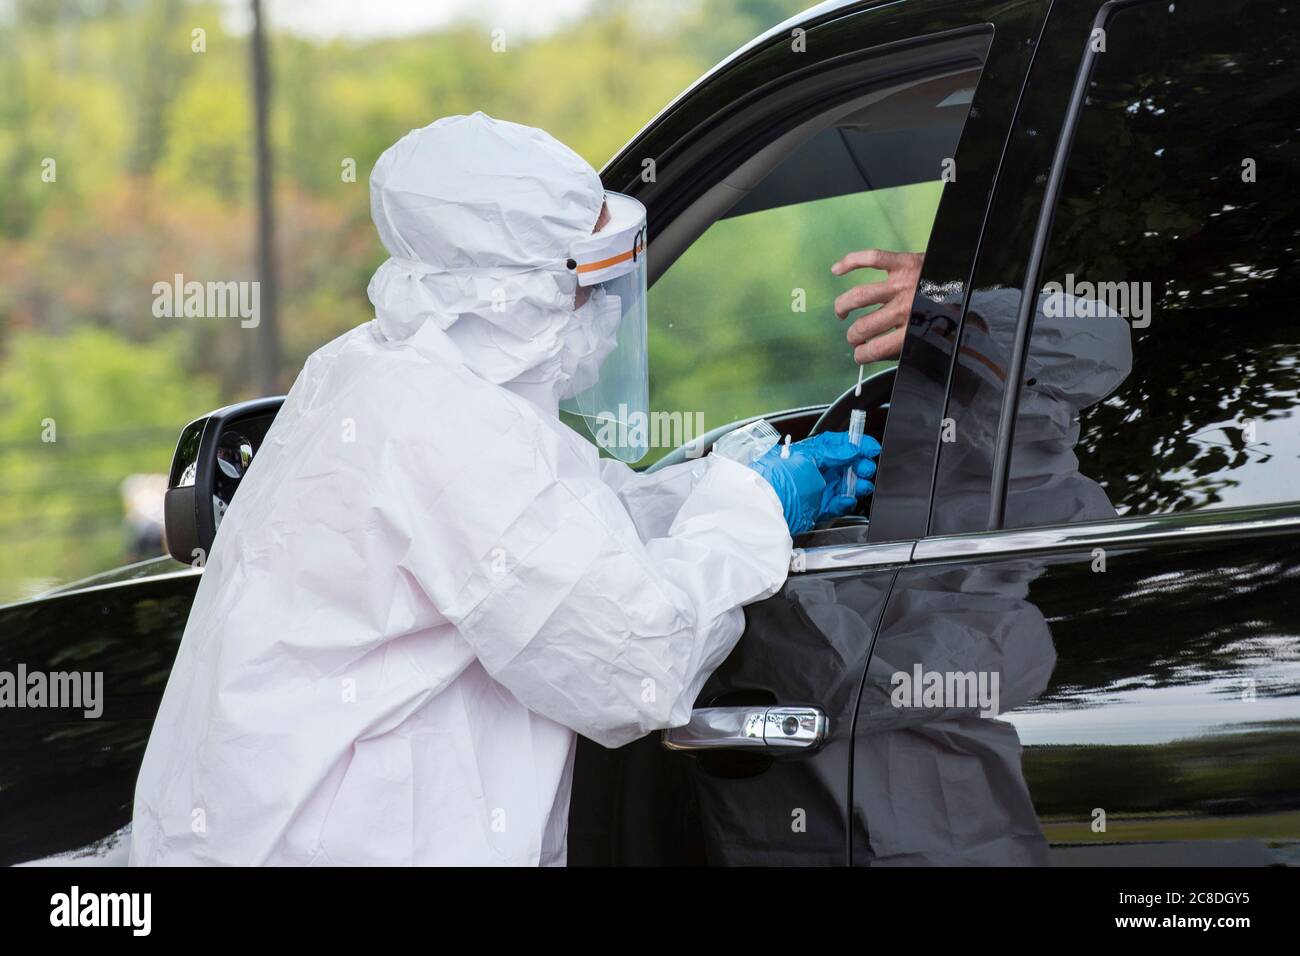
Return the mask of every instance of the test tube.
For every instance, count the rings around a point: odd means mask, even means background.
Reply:
[[[851,412],[848,434],[849,441],[855,446],[859,446],[865,430],[866,418],[866,410],[856,409]],[[843,494],[855,498],[857,478],[855,463],[847,468],[844,477]]]

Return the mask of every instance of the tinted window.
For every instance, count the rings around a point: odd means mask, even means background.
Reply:
[[[1075,138],[1042,278],[1055,295],[1040,298],[1015,441],[1007,523],[1029,525],[1044,510],[1026,506],[1028,495],[1054,486],[1081,506],[1063,513],[1079,520],[1300,500],[1300,323],[1296,316],[1300,271],[1300,8],[1246,2],[1227,15],[1216,3],[1143,4],[1112,17]]]

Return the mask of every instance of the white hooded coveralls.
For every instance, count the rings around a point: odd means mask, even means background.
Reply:
[[[381,157],[371,177],[372,215],[390,255],[369,286],[377,316],[309,357],[225,516],[203,575],[146,753],[135,794],[131,857],[133,864],[563,864],[576,732],[611,747],[686,721],[701,685],[742,633],[743,605],[774,593],[784,581],[792,548],[778,498],[756,472],[715,455],[644,476],[608,459],[556,417],[556,401],[589,379],[605,351],[573,308],[574,278],[562,268],[570,241],[591,232],[602,204],[602,183],[587,163],[543,132],[477,115],[447,118],[407,135]]]

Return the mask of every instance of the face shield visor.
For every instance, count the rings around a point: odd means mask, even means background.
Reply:
[[[593,339],[601,342],[588,361],[594,367],[577,372],[579,390],[560,402],[560,409],[581,417],[599,447],[626,463],[636,463],[649,451],[647,323],[646,212],[641,203],[626,195],[608,192],[605,199],[610,218],[603,229],[572,244],[569,265],[578,274],[577,314]]]

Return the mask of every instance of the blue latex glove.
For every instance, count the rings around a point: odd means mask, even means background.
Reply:
[[[844,515],[856,505],[856,498],[871,494],[876,466],[873,460],[880,453],[880,445],[875,439],[864,435],[859,446],[851,445],[845,432],[826,432],[790,445],[788,457],[783,457],[784,446],[779,444],[749,466],[769,481],[780,500],[791,535],[796,536],[811,530],[820,519]],[[841,495],[844,472],[852,466],[859,476],[855,496]]]

